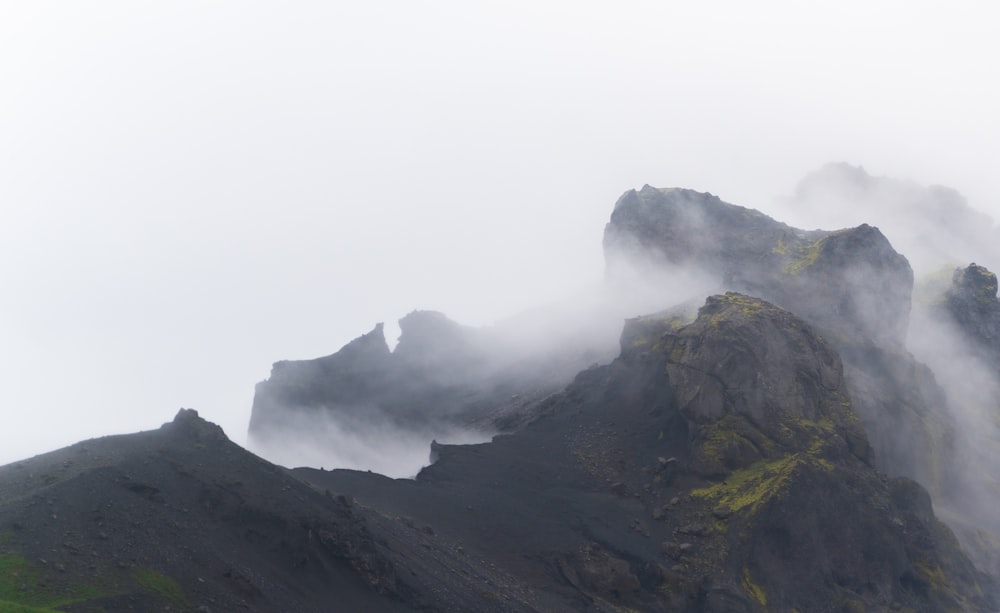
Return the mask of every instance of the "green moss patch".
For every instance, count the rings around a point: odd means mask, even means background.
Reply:
[[[763,455],[771,455],[774,450],[774,444],[764,435],[758,431],[743,417],[733,414],[727,414],[711,425],[700,448],[700,452],[704,461],[720,469],[730,469],[748,465]]]
[[[724,297],[725,301],[731,306],[737,308],[742,314],[748,318],[752,318],[757,316],[764,312],[769,305],[759,299],[754,298],[741,294],[733,292],[727,292]]]
[[[186,603],[186,596],[176,581],[164,574],[149,568],[138,568],[133,571],[132,575],[134,580],[142,590],[154,595],[165,602],[178,605],[182,605]]]
[[[826,237],[798,248],[788,263],[784,266],[783,271],[789,275],[795,276],[815,264],[819,257],[824,241],[825,243]]]
[[[790,479],[795,468],[801,461],[799,455],[795,454],[775,460],[758,462],[745,469],[731,473],[726,480],[706,488],[691,490],[691,496],[712,501],[716,504],[725,505],[732,513],[746,509],[753,513],[763,504],[781,493]]]
[[[744,567],[741,584],[746,593],[761,607],[766,607],[767,603],[767,597],[765,589],[760,585],[754,581],[748,568]]]
[[[44,580],[41,570],[28,562],[20,555],[13,553],[0,554],[0,613],[54,611],[56,607],[85,602],[105,595],[105,591],[98,587],[81,585],[69,586],[50,584]]]

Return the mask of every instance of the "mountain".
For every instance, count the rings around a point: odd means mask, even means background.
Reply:
[[[871,448],[852,410],[838,356],[806,322],[760,299],[733,293],[709,298],[690,325],[670,315],[631,321],[623,334],[620,358],[583,372],[526,428],[485,445],[438,447],[438,461],[413,480],[393,480],[370,473],[297,469],[290,474],[229,443],[218,429],[186,410],[158,431],[96,440],[7,467],[2,471],[4,556],[34,581],[23,591],[41,605],[55,602],[133,611],[164,604],[224,610],[325,610],[334,601],[348,610],[604,610],[833,610],[903,606],[930,611],[993,606],[979,591],[987,584],[933,513],[928,495],[914,481],[884,478],[871,465]]]
[[[406,610],[383,597],[399,589],[372,533],[344,498],[329,496],[287,475],[282,469],[256,457],[229,441],[220,428],[199,418],[193,410],[181,410],[173,421],[154,431],[96,439],[0,468],[0,611],[136,611],[169,610],[226,611],[248,610],[319,611],[335,600],[349,610]]]
[[[643,187],[619,198],[605,232],[606,277],[599,298],[478,329],[463,327],[437,312],[416,311],[402,319],[400,343],[390,351],[381,324],[328,357],[275,364],[269,379],[256,387],[250,438],[275,444],[342,446],[341,431],[378,443],[374,455],[397,454],[393,436],[415,433],[411,442],[433,461],[411,479],[393,479],[370,471],[278,467],[244,450],[189,409],[156,431],[97,439],[0,468],[0,610],[385,611],[993,611],[1000,608],[1000,541],[996,521],[998,440],[995,332],[1000,321],[996,276],[980,265],[963,266],[915,291],[913,269],[877,227],[864,224],[836,231],[801,230],[703,192]],[[620,314],[637,303],[615,299],[641,294],[660,298],[660,305],[621,323]],[[482,443],[444,444],[431,439],[458,430],[479,432]],[[713,288],[691,302],[690,292]]]
[[[390,351],[381,323],[331,355],[309,360],[275,362],[269,378],[256,386],[249,427],[249,444],[253,450],[287,464],[336,465],[376,470],[393,476],[412,477],[427,460],[431,441],[484,442],[496,433],[513,432],[534,418],[538,404],[567,385],[580,370],[615,358],[622,320],[642,303],[656,296],[657,292],[634,292],[638,299],[621,300],[602,287],[577,294],[570,300],[533,309],[484,328],[464,327],[437,311],[413,311],[398,321],[401,332],[396,348]],[[392,445],[392,454],[372,453]]]

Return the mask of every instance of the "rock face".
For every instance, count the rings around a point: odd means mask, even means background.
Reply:
[[[413,429],[462,426],[492,432],[505,427],[507,417],[516,420],[519,408],[559,389],[581,365],[557,365],[551,370],[534,368],[531,355],[494,353],[492,340],[486,331],[461,326],[436,311],[414,311],[400,320],[401,335],[395,351],[389,351],[381,324],[332,355],[312,360],[275,362],[269,379],[257,385],[249,428],[251,439],[266,442],[269,437],[281,435],[294,417],[338,420],[341,424],[363,430],[368,423],[390,423],[397,427]]]
[[[971,263],[968,267],[955,269],[952,278],[952,283],[945,295],[945,304],[947,314],[962,331],[968,341],[974,345],[982,354],[984,359],[1000,367],[1000,303],[997,299],[998,284],[996,275],[984,267]]]
[[[924,285],[922,300],[915,314],[918,325],[910,334],[915,350],[939,375],[947,396],[945,406],[956,423],[956,440],[950,453],[939,461],[941,465],[956,467],[948,476],[943,492],[934,502],[956,532],[964,546],[978,565],[996,575],[1000,575],[1000,521],[994,511],[1000,498],[1000,479],[995,468],[1000,464],[1000,318],[996,275],[984,267],[973,263],[933,277]]]
[[[717,278],[726,287],[760,296],[795,312],[832,337],[869,338],[891,346],[902,346],[905,338],[914,276],[906,259],[897,253],[877,228],[866,225],[833,232],[799,230],[776,221],[759,212],[723,202],[713,195],[678,188],[658,189],[648,186],[627,192],[619,199],[604,234],[604,245],[609,274],[614,275],[622,268],[692,265]]]
[[[619,199],[605,232],[604,242],[609,275],[635,267],[694,266],[715,277],[722,286],[768,299],[807,320],[842,353],[849,374],[847,384],[858,414],[875,446],[877,466],[890,474],[912,477],[933,488],[945,479],[932,455],[947,455],[954,437],[947,413],[936,409],[945,399],[929,370],[915,361],[904,348],[911,305],[913,274],[905,258],[896,252],[877,228],[866,225],[839,231],[804,231],[782,224],[758,212],[723,202],[715,196],[682,189],[657,189],[648,186],[628,192]]]
[[[256,452],[288,465],[336,465],[379,470],[395,476],[412,476],[428,459],[427,448],[433,440],[481,441],[496,433],[511,431],[534,418],[539,401],[563,388],[582,367],[614,357],[615,337],[608,333],[621,319],[595,318],[595,305],[585,305],[574,310],[563,309],[556,315],[541,310],[485,329],[462,326],[436,311],[414,311],[399,320],[401,335],[394,351],[389,350],[381,323],[334,354],[316,359],[275,362],[269,379],[256,385],[249,428],[249,443]],[[571,328],[575,318],[582,322],[583,331]]]
[[[383,327],[380,323],[370,332],[354,340],[335,354],[314,360],[300,361],[285,361],[274,363],[269,381],[258,384],[251,415],[250,432],[260,431],[279,424],[287,417],[282,411],[304,410],[327,402],[350,406],[370,404],[371,398],[379,396],[395,375],[391,354],[384,338]]]
[[[710,297],[694,323],[683,329],[683,334],[666,334],[659,339],[662,349],[669,357],[665,371],[677,390],[678,408],[692,424],[699,424],[704,441],[696,464],[710,476],[745,467],[757,461],[783,456],[807,446],[831,444],[827,437],[814,438],[823,433],[842,438],[848,450],[863,462],[870,463],[873,456],[856,416],[846,409],[850,404],[839,356],[810,329],[787,311],[733,292],[722,296]]]

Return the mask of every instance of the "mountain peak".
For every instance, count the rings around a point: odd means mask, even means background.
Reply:
[[[172,421],[164,424],[163,428],[169,431],[193,437],[202,442],[213,441],[229,441],[221,427],[200,417],[197,410],[189,408],[181,408]]]
[[[625,194],[619,201],[605,229],[604,246],[609,277],[626,276],[635,270],[656,270],[670,265],[695,268],[729,289],[757,295],[800,315],[832,337],[873,337],[900,347],[905,341],[914,275],[905,257],[896,252],[878,228],[866,224],[835,231],[806,231],[789,226],[754,210],[727,203],[710,194],[686,190],[645,190]]]
[[[998,284],[996,275],[985,267],[972,263],[965,268],[959,268],[955,270],[950,295],[959,300],[987,308],[997,301]]]

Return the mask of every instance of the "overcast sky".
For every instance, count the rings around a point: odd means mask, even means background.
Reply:
[[[402,2],[44,2],[0,0],[0,309],[0,464],[94,436],[158,427],[182,406],[195,408],[243,444],[255,383],[267,377],[272,361],[326,355],[382,320],[390,324],[414,308],[435,308],[464,323],[482,324],[564,295],[601,277],[601,233],[619,194],[642,185],[690,187],[769,212],[803,175],[830,160],[860,164],[873,173],[949,185],[966,194],[971,205],[998,217],[1000,122],[998,11],[990,2]]]

